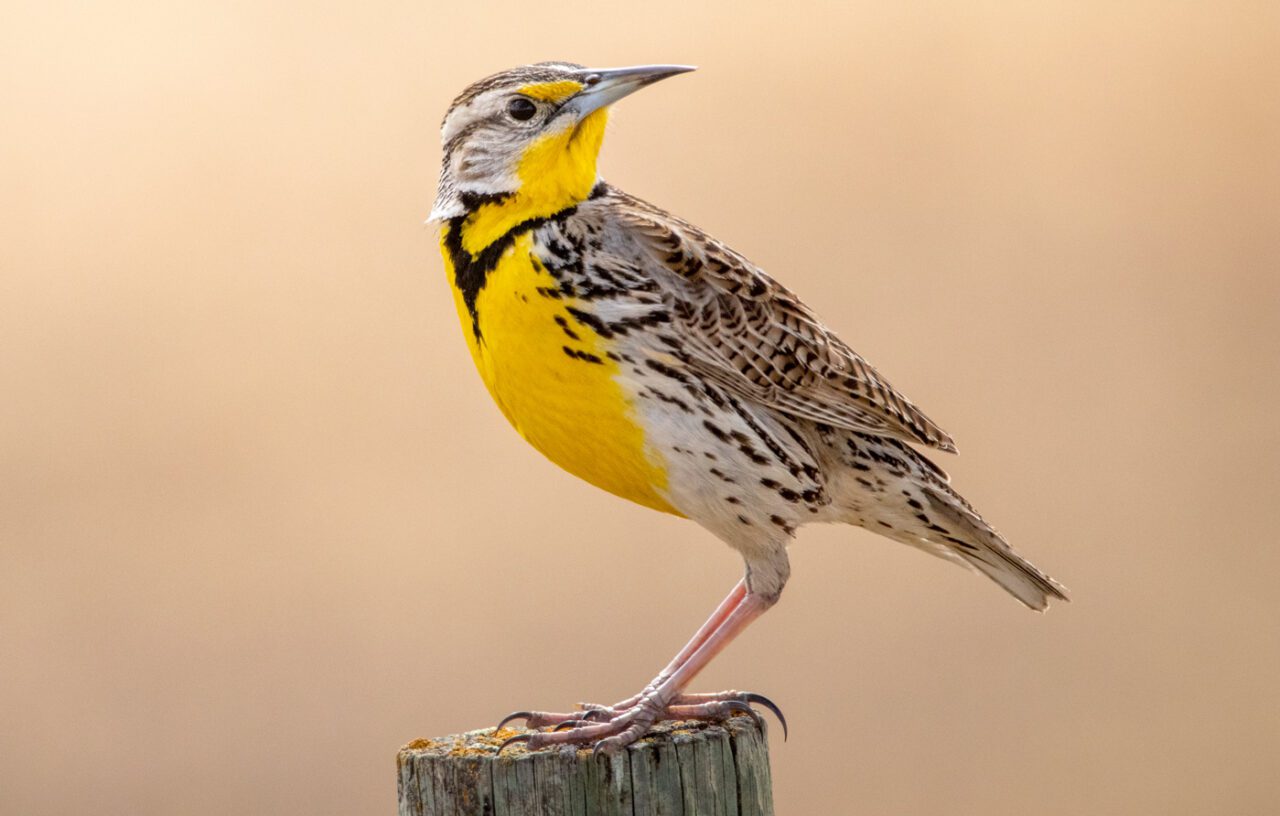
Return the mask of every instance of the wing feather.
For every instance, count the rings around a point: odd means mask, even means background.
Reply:
[[[884,436],[955,452],[952,438],[900,393],[868,363],[822,324],[816,315],[792,293],[734,251],[688,223],[611,187],[606,197],[613,212],[638,237],[650,260],[670,273],[663,294],[686,342],[682,361],[702,376],[737,394],[786,414],[850,430]]]

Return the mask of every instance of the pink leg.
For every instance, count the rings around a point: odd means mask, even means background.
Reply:
[[[740,580],[703,625],[699,629],[690,640],[661,672],[642,692],[607,708],[618,710],[632,707],[647,693],[651,691],[682,667],[689,659],[713,634],[738,607],[748,592],[745,578]],[[586,710],[604,710],[606,707],[587,704],[579,704]]]
[[[623,711],[636,705],[644,695],[651,692],[662,682],[677,671],[711,636],[740,604],[748,591],[745,578],[740,580],[712,614],[691,639],[659,674],[643,691],[611,706],[588,703],[579,703],[580,712],[558,713],[538,711],[519,711],[507,716],[498,724],[499,729],[512,719],[525,719],[527,727],[534,728],[565,724],[578,721],[585,716],[600,719],[611,719]]]
[[[660,681],[673,674],[685,664],[713,635],[738,608],[748,593],[748,588],[744,577],[735,586],[700,629],[663,670],[656,680]]]
[[[609,722],[581,726],[577,720],[567,716],[561,723],[573,719],[574,727],[564,731],[543,732],[519,739],[527,742],[530,750],[557,744],[597,741],[596,750],[615,751],[635,741],[674,704],[679,714],[685,703],[700,706],[697,713],[721,713],[712,703],[741,698],[739,693],[681,698],[681,692],[696,675],[740,633],[774,603],[775,599],[751,592],[744,581],[737,586],[690,642],[641,694],[619,706],[620,711],[610,710]]]

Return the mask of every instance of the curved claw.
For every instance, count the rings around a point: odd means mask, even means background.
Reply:
[[[763,731],[764,727],[763,717],[747,703],[739,700],[728,700],[720,703],[726,710],[744,713],[751,717],[758,727]],[[784,724],[784,735],[786,729]]]
[[[610,712],[602,708],[598,709],[591,709],[584,712],[581,717],[581,721],[591,722],[597,720],[600,722],[608,722],[611,718]]]
[[[762,695],[756,693],[746,692],[743,696],[746,702],[758,704],[763,706],[770,710],[778,719],[783,729],[784,735],[784,741],[786,741],[788,734],[788,728],[786,720],[780,708],[768,698]]]
[[[527,720],[533,717],[533,712],[529,711],[516,711],[505,716],[497,725],[495,729],[495,732],[502,729],[505,725],[513,720],[519,719],[523,719]]]
[[[527,742],[531,740],[533,736],[532,734],[522,734],[510,738],[504,741],[498,748],[497,755],[501,755],[503,750],[510,745],[519,742]]]
[[[592,754],[593,758],[603,755],[611,755],[617,752],[622,745],[616,737],[607,737],[596,742],[592,749]]]
[[[568,720],[555,725],[551,730],[552,733],[563,730],[567,730],[590,724],[590,721],[584,717],[583,719]]]

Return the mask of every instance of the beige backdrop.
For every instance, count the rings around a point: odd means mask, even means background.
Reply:
[[[782,278],[957,438],[964,455],[944,460],[959,486],[1023,551],[1073,589],[1074,603],[1034,616],[984,580],[854,528],[802,530],[784,600],[700,678],[699,687],[759,689],[785,705],[793,736],[771,746],[780,814],[1271,814],[1280,802],[1278,399],[1280,395],[1280,13],[1274,3],[663,4],[522,3],[29,5],[5,10],[0,42],[0,806],[2,814],[387,814],[395,804],[394,752],[406,740],[486,725],[510,709],[622,698],[651,677],[739,576],[737,556],[694,525],[624,504],[551,467],[507,428],[471,369],[425,217],[434,191],[441,112],[466,82],[519,62],[558,58],[598,65],[691,61],[703,69],[630,98],[616,114],[601,166],[610,180],[704,225]]]

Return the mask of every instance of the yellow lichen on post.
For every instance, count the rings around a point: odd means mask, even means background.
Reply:
[[[461,816],[531,816],[550,812],[581,816],[589,813],[635,816],[664,813],[709,814],[735,813],[741,816],[771,816],[773,809],[766,739],[761,726],[751,717],[736,717],[720,725],[698,722],[664,723],[619,754],[595,756],[589,749],[569,747],[530,752],[518,743],[497,754],[502,742],[523,732],[516,729],[484,730],[429,740],[417,740],[405,746],[397,757],[400,816],[433,816],[446,813]]]

